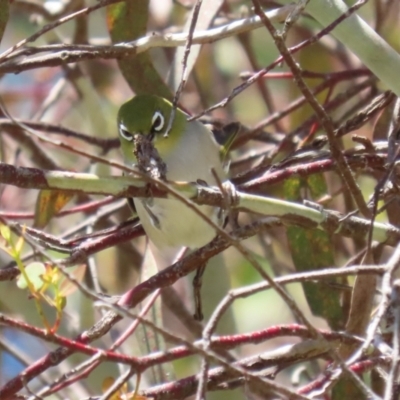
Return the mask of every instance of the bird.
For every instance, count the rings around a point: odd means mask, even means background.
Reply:
[[[140,146],[149,141],[158,154],[150,153],[150,164],[156,163],[167,181],[180,182],[199,182],[212,186],[217,186],[219,182],[224,183],[228,181],[228,174],[224,158],[236,135],[238,128],[233,128],[231,134],[227,135],[226,143],[222,146],[217,142],[208,126],[196,120],[188,121],[189,115],[179,108],[174,108],[170,101],[157,95],[141,94],[130,99],[120,107],[117,117],[119,137],[125,166],[132,167],[140,167]],[[216,229],[180,200],[172,197],[164,198],[150,198],[133,198],[133,204],[142,225],[150,241],[167,263],[172,262],[174,257],[181,248],[197,249],[209,243],[216,235]],[[197,208],[215,223],[221,225],[223,216],[219,208],[207,205],[202,205]]]

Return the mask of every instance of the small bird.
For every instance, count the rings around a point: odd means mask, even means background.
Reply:
[[[168,181],[203,182],[211,186],[216,186],[217,182],[212,172],[212,168],[222,183],[227,181],[228,177],[223,158],[237,131],[232,134],[225,147],[218,145],[211,131],[203,123],[196,121],[187,121],[188,115],[177,107],[171,125],[170,120],[173,108],[171,103],[164,98],[153,95],[138,95],[122,105],[118,114],[118,131],[125,165],[131,167],[138,166],[138,144],[143,139],[150,140],[165,166],[165,176]],[[212,240],[216,235],[215,229],[191,209],[178,199],[171,198],[134,198],[133,202],[138,215],[147,235],[162,256],[174,254],[184,247],[195,249],[203,246]],[[219,208],[203,205],[198,208],[216,223],[221,224],[221,214]]]

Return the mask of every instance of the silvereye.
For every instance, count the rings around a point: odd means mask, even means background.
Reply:
[[[150,140],[166,167],[166,177],[168,181],[196,182],[200,180],[215,187],[217,183],[211,170],[213,167],[221,182],[227,181],[227,174],[223,164],[223,149],[216,142],[211,131],[199,121],[187,121],[188,115],[181,110],[177,108],[170,128],[168,123],[171,117],[172,105],[168,100],[154,95],[138,95],[122,105],[118,114],[118,127],[121,146],[125,164],[132,167],[138,164],[135,154],[136,135],[143,135]],[[181,201],[170,196],[170,198],[133,198],[135,208],[146,233],[151,241],[161,253],[170,249],[178,249],[183,247],[198,248],[210,242],[216,235],[215,229]],[[210,206],[199,206],[200,210],[215,222],[220,223],[220,210]]]

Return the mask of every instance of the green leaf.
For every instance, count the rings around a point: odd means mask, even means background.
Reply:
[[[312,199],[317,200],[326,195],[327,191],[327,188],[325,180],[323,175],[321,174],[309,174],[311,175],[307,177],[307,185],[310,191],[310,192]]]
[[[42,228],[46,226],[54,215],[56,215],[70,200],[74,195],[64,191],[44,190],[40,190],[36,204],[35,215],[34,227],[38,228]]]
[[[129,1],[123,2],[113,5],[107,7],[107,23],[111,38],[113,43],[128,42],[137,39],[146,35],[147,31],[147,23],[149,15],[148,8],[149,0],[140,1]],[[153,64],[149,52],[146,52],[124,58],[117,61],[123,75],[133,91],[137,94],[155,94],[172,100],[172,94],[170,90],[158,73]]]
[[[60,311],[64,309],[67,303],[67,298],[64,296],[57,296],[55,299],[55,305],[57,309],[58,310]]]
[[[287,230],[287,236],[294,265],[299,272],[325,269],[323,268],[335,266],[333,247],[331,238],[326,232],[315,229],[305,229],[298,227],[289,227]],[[331,279],[330,282],[323,281],[313,282],[304,282],[302,285],[308,303],[313,314],[325,318],[329,324],[334,329],[338,329],[343,328],[344,320],[343,312],[340,302],[340,291],[333,286],[338,283],[338,281]],[[288,199],[300,201],[300,190],[302,185],[306,187],[313,197],[318,198],[326,193],[325,183],[322,174],[320,176],[304,181],[299,178],[293,178],[287,181],[285,185],[285,194]]]
[[[7,23],[9,18],[9,7],[10,1],[8,0],[0,0],[0,42],[1,40]]]
[[[46,272],[46,268],[44,264],[40,262],[33,262],[25,267],[25,271],[28,278],[34,289],[37,291],[41,289],[44,283],[42,277]],[[22,273],[18,278],[16,283],[18,288],[22,289],[26,289],[28,287],[28,283]]]
[[[4,238],[8,245],[10,243],[11,239],[11,233],[10,229],[7,225],[1,224],[0,227],[0,233],[3,238]]]

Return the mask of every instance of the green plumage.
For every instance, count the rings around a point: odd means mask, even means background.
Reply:
[[[135,135],[144,135],[151,139],[161,158],[166,165],[166,176],[169,181],[195,182],[201,180],[212,186],[218,185],[211,171],[213,167],[221,182],[227,181],[227,174],[223,167],[221,159],[221,148],[216,142],[211,131],[198,121],[187,122],[187,116],[182,110],[177,109],[169,134],[165,136],[172,110],[172,106],[170,102],[162,98],[151,95],[141,95],[133,98],[121,106],[118,115],[118,126],[125,165],[134,166],[137,162],[134,155]],[[146,233],[155,246],[162,252],[168,249],[178,249],[182,247],[197,248],[207,244],[216,234],[215,229],[211,226],[199,215],[180,201],[170,197],[166,199],[134,199],[135,206]],[[218,210],[209,206],[198,206],[199,210],[210,218],[216,223],[220,223]]]

